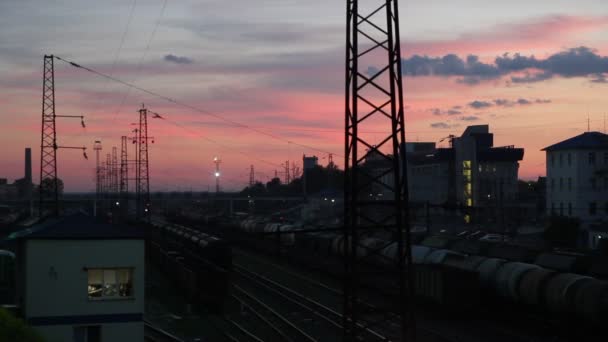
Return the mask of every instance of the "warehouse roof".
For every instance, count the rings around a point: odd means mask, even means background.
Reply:
[[[105,239],[144,239],[144,231],[142,227],[133,226],[121,224],[112,224],[101,221],[94,217],[83,214],[76,214],[70,216],[49,220],[13,234],[9,237],[12,239],[52,239],[63,240],[67,239],[72,240]]]
[[[570,149],[591,149],[608,148],[608,135],[600,132],[586,132],[579,135],[544,148],[545,149],[541,149],[545,151],[550,151]]]

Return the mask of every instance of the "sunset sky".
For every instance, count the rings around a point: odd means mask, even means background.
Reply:
[[[302,154],[317,155],[321,163],[328,163],[325,151],[335,153],[334,161],[343,166],[345,0],[192,0],[176,1],[154,0],[57,1],[1,0],[0,7],[0,177],[12,181],[23,176],[23,148],[32,146],[35,183],[39,178],[42,66],[44,53],[57,55],[199,109],[188,109],[110,81],[55,60],[55,71],[57,115],[85,115],[86,129],[76,120],[57,119],[58,144],[88,147],[89,160],[84,160],[78,151],[60,150],[58,154],[59,175],[69,192],[94,190],[94,140],[102,140],[104,161],[112,146],[120,147],[120,135],[130,135],[141,103],[166,119],[149,119],[149,134],[156,139],[150,153],[151,190],[204,190],[213,185],[213,155],[222,158],[222,187],[227,190],[241,189],[247,184],[250,164],[255,166],[256,178],[265,182],[288,159],[301,165]],[[497,146],[512,145],[526,148],[519,178],[532,179],[545,174],[544,155],[539,149],[587,130],[588,120],[591,130],[603,131],[608,110],[608,6],[604,0],[519,0],[503,1],[459,0],[401,0],[400,17],[407,141],[438,141],[450,134],[460,135],[468,124],[489,124]]]

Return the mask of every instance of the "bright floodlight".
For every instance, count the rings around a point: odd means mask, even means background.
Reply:
[[[215,177],[219,177],[220,175],[220,173],[219,172],[215,172]]]
[[[218,159],[218,157],[214,157],[214,159],[212,160],[217,161]]]

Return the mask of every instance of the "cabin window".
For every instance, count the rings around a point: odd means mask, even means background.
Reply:
[[[89,299],[113,299],[128,298],[133,296],[133,268],[98,268],[96,269],[88,269],[88,295]]]

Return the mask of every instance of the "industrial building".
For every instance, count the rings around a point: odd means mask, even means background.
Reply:
[[[16,180],[11,185],[6,178],[0,178],[0,200],[31,200],[33,191],[32,173],[31,148],[25,148],[24,177]]]
[[[113,225],[97,222],[94,217],[79,214],[51,220],[27,230],[17,236],[17,303],[25,320],[43,335],[46,341],[108,342],[113,341],[142,341],[144,337],[144,238],[142,229],[127,226]]]
[[[550,213],[554,215],[573,217],[580,219],[582,228],[588,233],[588,247],[595,248],[601,239],[608,238],[608,135],[598,132],[586,132],[579,135],[554,144],[543,149],[546,153],[547,191],[546,206]]]

